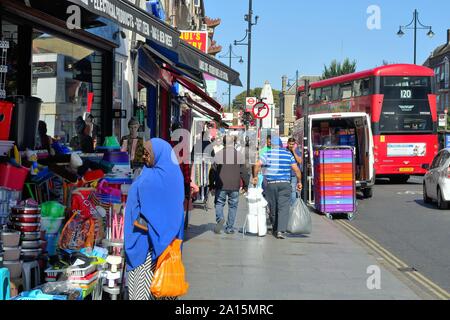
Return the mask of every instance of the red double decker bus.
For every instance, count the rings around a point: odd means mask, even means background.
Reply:
[[[397,64],[378,67],[374,69],[355,73],[312,83],[310,87],[309,106],[309,114],[331,113],[336,112],[366,112],[371,118],[374,143],[375,173],[377,177],[387,177],[396,182],[403,183],[407,181],[411,175],[422,175],[427,172],[422,166],[431,163],[438,150],[437,121],[436,99],[433,70],[422,66],[403,64]],[[303,117],[303,107],[299,107],[296,112],[298,120]],[[299,87],[300,93],[304,93],[305,87]]]

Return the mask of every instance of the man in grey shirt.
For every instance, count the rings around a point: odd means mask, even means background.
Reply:
[[[228,199],[228,206],[229,208],[227,224],[225,230],[226,234],[232,234],[235,232],[234,228],[235,220],[239,202],[239,191],[241,187],[241,181],[243,181],[244,189],[248,186],[249,174],[245,168],[243,155],[234,148],[234,138],[227,135],[224,139],[224,148],[215,155],[213,164],[210,173],[210,190],[215,193],[216,225],[213,232],[220,234],[225,223],[224,214],[224,207]]]

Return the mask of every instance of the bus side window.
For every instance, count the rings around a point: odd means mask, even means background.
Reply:
[[[334,87],[333,85],[332,92],[332,99],[333,101],[340,100],[340,87],[339,85],[335,85]]]
[[[363,79],[361,83],[361,87],[362,95],[365,96],[370,95],[371,93],[371,82],[369,78],[367,79]]]
[[[341,85],[340,94],[340,98],[343,99],[348,99],[352,97],[352,84],[350,83],[346,83]]]
[[[361,80],[355,80],[353,83],[353,97],[360,97],[362,95],[361,84]]]
[[[315,103],[320,103],[322,100],[321,96],[322,94],[322,90],[321,88],[317,88],[316,90],[315,88]]]

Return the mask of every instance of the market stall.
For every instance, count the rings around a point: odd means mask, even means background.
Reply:
[[[118,299],[124,291],[124,268],[123,232],[125,205],[129,187],[132,182],[132,172],[129,154],[121,151],[116,137],[107,138],[105,145],[97,148],[94,153],[86,154],[70,150],[67,146],[54,142],[49,153],[42,150],[27,150],[19,152],[15,141],[10,141],[11,115],[4,121],[0,121],[0,130],[3,134],[0,138],[0,300],[47,300]],[[12,112],[15,104],[0,102],[1,113]]]

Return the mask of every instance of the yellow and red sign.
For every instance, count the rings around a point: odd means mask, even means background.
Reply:
[[[188,31],[181,31],[181,35],[180,38],[203,52],[207,53],[208,51],[208,32]]]

